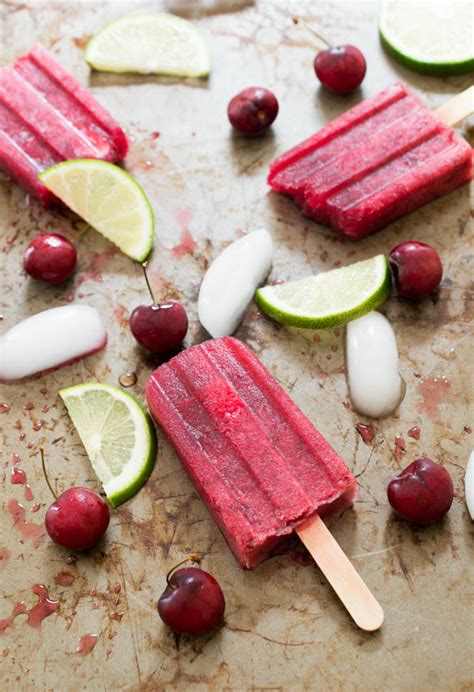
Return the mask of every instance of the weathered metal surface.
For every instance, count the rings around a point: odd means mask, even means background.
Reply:
[[[272,559],[251,573],[240,570],[169,446],[160,434],[157,464],[151,479],[138,496],[114,512],[106,540],[90,554],[72,557],[45,539],[41,526],[50,497],[39,465],[38,446],[46,445],[49,473],[59,491],[77,483],[98,489],[82,446],[57,395],[58,388],[91,379],[113,383],[127,370],[139,374],[133,391],[143,400],[144,382],[157,360],[144,355],[135,345],[126,320],[132,308],[148,298],[140,269],[92,231],[78,241],[80,264],[75,278],[63,287],[48,287],[26,279],[20,264],[25,246],[39,231],[56,230],[74,240],[83,224],[56,212],[44,212],[15,185],[3,179],[0,189],[0,223],[2,332],[24,316],[72,300],[98,307],[111,336],[103,353],[34,381],[1,387],[1,426],[0,573],[0,689],[29,689],[314,689],[343,690],[469,689],[472,684],[472,528],[464,503],[463,472],[472,444],[468,415],[472,381],[469,366],[469,191],[466,187],[428,206],[358,244],[350,244],[301,217],[290,201],[268,192],[264,179],[269,160],[356,102],[401,77],[434,107],[469,84],[469,77],[442,79],[421,77],[404,69],[382,53],[377,36],[377,2],[263,2],[252,5],[242,2],[216,8],[209,2],[198,21],[212,48],[214,71],[207,82],[90,73],[80,54],[87,39],[103,22],[133,9],[158,9],[159,3],[88,3],[3,2],[1,63],[10,62],[40,40],[82,81],[125,127],[133,142],[126,165],[148,192],[156,214],[158,239],[149,274],[158,297],[183,299],[191,320],[186,346],[206,337],[196,318],[196,297],[201,277],[211,258],[243,231],[266,225],[276,242],[272,279],[293,278],[385,252],[401,240],[412,238],[433,243],[443,256],[445,275],[439,300],[413,304],[390,299],[382,309],[395,327],[408,394],[397,414],[375,424],[374,445],[366,447],[353,427],[364,420],[350,409],[343,367],[343,332],[305,333],[278,327],[250,306],[236,336],[246,340],[343,457],[360,481],[360,498],[332,530],[386,610],[386,620],[381,632],[366,635],[354,626],[316,567],[300,565],[295,555]],[[155,609],[167,569],[191,551],[203,554],[203,566],[218,578],[227,597],[226,624],[214,635],[178,640],[161,624]],[[384,497],[387,480],[423,452],[446,465],[454,479],[456,497],[446,521],[421,529],[394,518]],[[334,43],[354,42],[367,54],[368,72],[361,92],[340,99],[317,88],[312,69],[314,40],[305,30],[291,25],[291,16],[300,12]],[[254,83],[274,89],[282,107],[273,131],[262,139],[246,140],[231,135],[225,112],[228,99],[238,90]],[[17,603],[24,601],[29,612],[38,600],[32,585],[44,584],[60,607],[35,628],[45,611],[39,609],[8,621]],[[76,653],[81,636],[99,635],[93,649],[83,656]],[[25,472],[31,491],[10,481],[14,463]],[[406,452],[395,454],[395,436],[404,437]],[[419,441],[406,434],[414,425],[422,429]],[[188,3],[194,16],[199,15],[198,3]]]

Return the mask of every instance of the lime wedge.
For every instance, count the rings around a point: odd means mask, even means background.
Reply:
[[[94,471],[101,482],[110,504],[115,507],[121,504],[137,493],[149,476],[154,466],[156,454],[156,435],[150,418],[135,398],[117,387],[95,382],[91,382],[68,387],[59,391],[89,457]]]
[[[380,36],[383,44],[397,59],[408,67],[419,72],[436,75],[453,75],[471,72],[474,68],[474,14],[472,0],[405,0],[383,0],[380,17]]]
[[[152,209],[144,191],[134,179],[121,168],[110,163],[93,159],[76,159],[60,163],[45,170],[39,177],[43,184],[70,208],[85,220],[95,229],[116,245],[120,250],[133,259],[141,262],[145,260],[152,248],[154,240],[154,218]]]
[[[283,284],[267,286],[256,291],[256,302],[265,313],[280,323],[301,328],[318,329],[340,326],[373,310],[388,297],[390,289],[390,274],[387,260],[384,255],[378,255],[373,258],[327,272]]]
[[[185,77],[206,77],[210,71],[210,58],[206,43],[191,22],[171,14],[161,13],[140,13],[127,15],[107,24],[89,40],[85,50],[85,58],[89,65],[96,70],[114,72],[131,72],[143,74],[158,74]]]

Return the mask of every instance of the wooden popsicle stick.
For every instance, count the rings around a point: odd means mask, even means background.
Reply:
[[[452,126],[462,120],[466,117],[474,113],[474,86],[471,86],[445,103],[434,111],[439,118],[448,126]]]
[[[383,610],[320,517],[316,515],[295,530],[357,625],[363,630],[372,631],[379,629],[383,623],[384,615]]]

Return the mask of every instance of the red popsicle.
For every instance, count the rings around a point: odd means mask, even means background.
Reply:
[[[0,68],[0,168],[46,206],[54,200],[52,194],[38,179],[38,174],[48,167],[66,159],[81,158],[95,158],[115,162],[123,159],[127,152],[128,145],[125,133],[105,109],[42,46],[36,46],[26,55],[18,59],[12,67]]]

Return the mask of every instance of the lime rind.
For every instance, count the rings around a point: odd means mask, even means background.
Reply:
[[[289,326],[310,329],[320,329],[341,326],[352,320],[362,316],[375,309],[386,300],[390,292],[391,282],[388,261],[384,255],[379,255],[368,260],[303,279],[278,285],[272,285],[259,289],[256,293],[256,302],[260,309],[279,323]],[[364,279],[367,285],[363,286]]]
[[[155,237],[155,223],[152,207],[143,189],[134,178],[121,168],[111,163],[95,159],[74,159],[58,163],[39,174],[39,179],[62,201],[96,230],[117,246],[126,255],[139,262],[143,262],[149,255],[153,246]]]
[[[114,20],[104,25],[89,41],[86,47],[84,56],[87,63],[95,70],[119,73],[157,74],[168,76],[205,78],[209,75],[211,68],[210,55],[206,42],[194,25],[185,19],[168,13],[133,13]]]
[[[114,386],[93,382],[62,388],[59,393],[83,443],[94,471],[101,482],[105,493],[112,507],[116,507],[128,500],[138,492],[150,475],[155,463],[157,446],[155,430],[149,415],[134,396]]]
[[[381,42],[385,49],[408,68],[421,73],[437,76],[463,75],[474,71],[474,53],[473,49],[474,15],[471,2],[460,0],[451,3],[444,0],[427,4],[414,1],[408,3],[404,0],[385,0],[381,9],[379,28]]]

